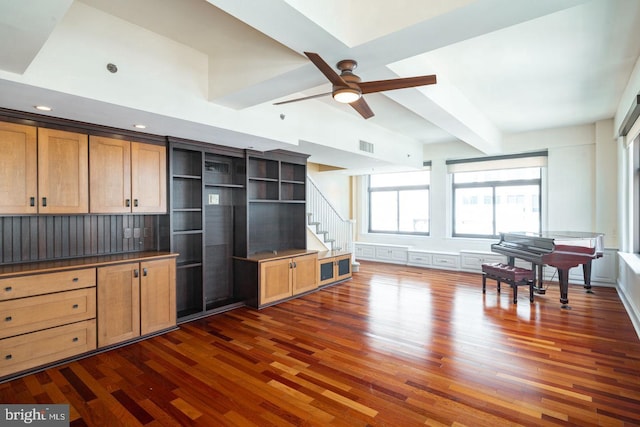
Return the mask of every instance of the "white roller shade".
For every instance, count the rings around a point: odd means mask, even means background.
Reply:
[[[452,160],[446,161],[448,173],[481,171],[535,167],[542,167],[547,166],[547,151],[528,154],[505,156],[498,156],[483,158]]]

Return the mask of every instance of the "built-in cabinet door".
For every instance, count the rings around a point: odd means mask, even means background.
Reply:
[[[351,254],[343,255],[336,258],[335,263],[335,270],[336,268],[335,276],[335,280],[338,281],[346,279],[352,277],[351,264]]]
[[[132,199],[131,194],[131,146],[129,141],[102,137],[90,136],[90,212],[95,213],[127,213],[131,212]]]
[[[167,209],[166,204],[166,148],[163,146],[131,142],[131,161],[132,166],[131,191],[133,199],[132,213],[166,213]]]
[[[176,325],[176,319],[177,311],[176,306],[175,263],[175,259],[167,259],[163,260],[158,260],[142,262],[140,265],[141,276],[140,281],[140,316],[141,334],[143,335],[171,327]]]
[[[44,128],[38,128],[38,212],[45,214],[77,214],[88,213],[89,190],[88,161],[88,135]]]
[[[292,294],[292,259],[280,259],[261,263],[260,272],[260,305],[266,304],[290,297]]]
[[[140,336],[140,263],[130,263],[98,268],[97,278],[98,324],[98,346],[101,347],[121,342]]]
[[[292,294],[295,295],[312,290],[317,288],[318,284],[318,271],[317,254],[311,254],[309,255],[299,256],[292,259],[293,264],[292,287]]]
[[[37,214],[37,131],[35,127],[9,123],[0,123],[0,171],[0,214]]]

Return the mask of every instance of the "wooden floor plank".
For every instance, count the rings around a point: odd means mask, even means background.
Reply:
[[[352,280],[258,311],[244,307],[181,325],[179,330],[0,384],[0,400],[4,403],[70,403],[71,425],[228,426],[458,426],[546,425],[617,426],[640,425],[640,341],[614,288],[595,287],[595,294],[586,294],[581,286],[570,285],[571,310],[560,309],[558,285],[550,282],[546,295],[536,295],[533,305],[523,293],[513,305],[509,287],[499,294],[493,285],[482,295],[480,275],[364,262]]]

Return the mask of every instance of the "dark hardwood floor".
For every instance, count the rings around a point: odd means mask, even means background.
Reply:
[[[118,425],[280,426],[285,425],[396,426],[430,425],[483,426],[521,425],[640,426],[640,342],[614,288],[595,288],[595,294],[586,294],[580,286],[569,286],[570,310],[561,310],[557,284],[551,283],[547,292],[530,304],[522,287],[517,305],[512,304],[508,285],[497,295],[494,281],[488,281],[486,295],[481,294],[481,275],[368,263],[363,263],[352,280],[260,311],[243,308],[184,324],[177,331],[8,382],[0,385],[1,403],[70,403],[71,426]]]

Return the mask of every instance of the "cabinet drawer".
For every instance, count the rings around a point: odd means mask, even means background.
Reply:
[[[21,334],[96,317],[96,291],[94,287],[83,289],[0,302],[0,338]]]
[[[356,256],[358,259],[362,259],[375,260],[376,256],[376,254],[375,247],[369,246],[356,246]]]
[[[419,253],[411,253],[411,251],[408,255],[408,262],[410,265],[427,266],[431,266],[432,264],[432,256],[431,254]]]
[[[458,265],[458,257],[451,255],[434,254],[432,258],[433,264],[434,266],[438,266],[449,269],[457,269]]]
[[[50,293],[96,286],[96,271],[94,267],[88,269],[76,270],[53,273],[49,273],[0,279],[0,301],[16,298],[20,298]]]
[[[34,367],[84,353],[96,349],[96,323],[94,319],[80,322],[0,340],[0,377]]]
[[[506,257],[499,255],[494,255],[474,253],[461,253],[461,267],[468,270],[481,271],[483,263],[489,263],[506,262]]]

